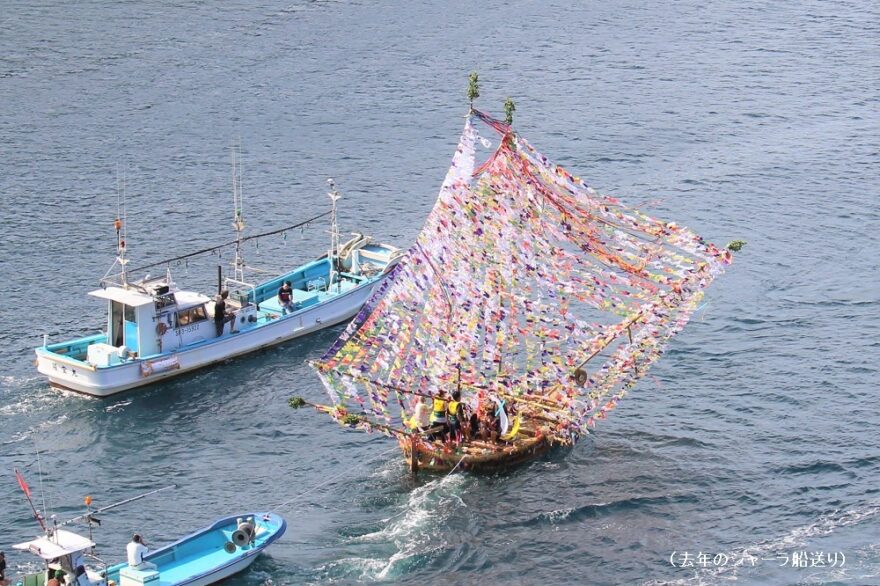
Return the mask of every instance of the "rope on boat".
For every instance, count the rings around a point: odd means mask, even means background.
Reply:
[[[317,489],[326,485],[344,476],[350,475],[354,471],[368,464],[371,464],[375,461],[393,451],[396,451],[399,447],[395,446],[380,453],[371,459],[360,463],[359,465],[349,468],[338,474],[329,478],[306,491],[294,496],[275,507],[272,511],[280,511],[286,506],[303,497],[312,493]]]
[[[281,233],[310,224],[315,221],[331,214],[330,210],[298,223],[271,231],[245,237],[238,240],[231,241],[183,255],[127,270],[130,273],[137,273],[149,268],[164,265],[181,260],[215,251],[230,246],[243,243],[247,241],[256,239]]]
[[[466,455],[466,454],[460,458],[458,462],[450,471],[446,476],[450,476],[458,467],[463,461],[465,459]]]

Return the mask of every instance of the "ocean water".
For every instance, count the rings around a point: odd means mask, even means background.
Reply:
[[[289,532],[233,584],[399,583],[404,584],[880,584],[880,415],[877,410],[880,216],[880,9],[870,1],[721,2],[338,2],[4,1],[0,5],[0,115],[0,541],[13,573],[27,569],[30,558],[9,549],[38,531],[11,471],[23,469],[42,508],[62,519],[81,511],[85,494],[99,506],[172,482],[179,488],[104,515],[97,536],[100,554],[115,562],[135,529],[154,544],[167,542],[230,512],[272,507],[288,517]],[[483,81],[479,107],[498,114],[507,95],[517,101],[516,127],[531,143],[602,191],[693,229],[721,245],[736,237],[749,243],[668,352],[606,422],[580,444],[504,474],[410,479],[391,440],[345,431],[313,411],[288,409],[290,395],[325,399],[305,360],[319,356],[340,331],[331,330],[138,392],[103,401],[53,391],[34,371],[32,347],[101,329],[103,306],[85,297],[112,263],[119,177],[124,177],[129,249],[135,265],[231,239],[230,144],[242,143],[247,230],[271,230],[326,209],[325,179],[334,176],[344,195],[339,223],[405,247],[412,242],[435,199],[464,121],[467,73],[478,69]],[[318,225],[247,250],[249,264],[271,271],[310,259],[327,247],[326,225]],[[227,254],[173,267],[178,281],[208,291]]]

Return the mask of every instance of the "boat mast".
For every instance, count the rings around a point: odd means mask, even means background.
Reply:
[[[330,219],[331,227],[330,231],[331,239],[331,245],[328,254],[328,259],[330,263],[330,267],[328,287],[328,291],[331,289],[338,266],[339,240],[339,236],[337,220],[337,202],[341,197],[337,189],[333,178],[328,178],[328,182],[330,190],[327,194],[331,201],[331,212]]]
[[[116,232],[117,244],[115,260],[104,276],[100,281],[102,287],[106,287],[108,284],[120,284],[124,288],[128,287],[127,278],[127,270],[126,266],[129,261],[126,257],[127,223],[125,200],[125,173],[120,171],[118,162],[117,164],[117,180],[116,184],[117,198],[117,213],[114,222],[114,228]],[[116,280],[116,275],[111,275],[117,264],[121,267],[121,271],[119,275],[119,283]]]
[[[232,148],[232,177],[233,199],[234,216],[232,225],[236,233],[234,268],[234,279],[240,282],[244,282],[244,271],[245,265],[242,254],[242,234],[245,227],[243,216],[242,169],[241,156],[241,146],[239,141],[238,150],[238,157],[236,157],[235,144]]]
[[[125,194],[126,184],[124,170],[121,176],[117,164],[117,216],[114,223],[117,239],[117,256],[116,261],[121,265],[121,278],[123,286],[127,286],[127,276],[126,265],[128,261],[125,257],[126,250],[127,228],[125,202]],[[121,181],[121,190],[120,187],[120,179]]]

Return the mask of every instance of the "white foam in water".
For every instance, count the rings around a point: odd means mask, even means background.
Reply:
[[[558,523],[568,518],[574,510],[574,508],[567,508],[563,509],[555,510],[545,513],[546,518],[553,524]]]
[[[35,435],[40,435],[45,429],[63,424],[69,417],[65,414],[45,421],[29,429],[17,432],[12,435],[9,440],[4,441],[2,445],[17,443],[24,441]]]
[[[105,412],[112,412],[124,409],[124,407],[129,405],[134,401],[131,399],[127,399],[129,400],[121,401],[105,407]]]
[[[859,524],[880,514],[880,501],[868,504],[864,507],[842,511],[838,510],[818,518],[816,522],[796,528],[777,539],[764,541],[747,547],[727,552],[730,560],[740,559],[748,555],[758,558],[774,553],[789,553],[805,546],[812,540],[832,534],[838,529]],[[737,566],[727,565],[716,568],[697,569],[693,576],[670,581],[666,580],[654,580],[646,582],[642,586],[679,585],[691,586],[716,583],[718,580],[737,581]],[[822,580],[846,578],[862,580],[880,575],[880,559],[873,566],[860,568],[869,573],[859,576],[847,576],[847,568],[823,569]],[[847,555],[847,565],[850,569],[859,562]],[[870,546],[869,550],[876,552],[876,546]],[[867,557],[877,558],[865,551]],[[856,555],[863,550],[857,550]],[[832,576],[831,571],[837,574]]]
[[[342,574],[349,575],[354,569],[359,572],[357,579],[361,581],[374,580],[377,574],[387,562],[383,559],[365,558],[343,558],[322,566],[316,569],[322,576],[334,576],[338,568]],[[321,581],[334,581],[336,580],[326,578]]]
[[[45,406],[51,406],[56,404],[62,395],[53,391],[51,392],[35,393],[22,395],[22,399],[19,401],[0,406],[0,415],[13,415],[31,413],[40,409]],[[23,387],[32,381],[42,380],[41,377],[27,377],[5,376],[0,379],[4,385],[11,387]]]
[[[385,580],[400,563],[415,556],[421,556],[443,549],[447,542],[440,537],[450,517],[456,511],[467,506],[456,493],[465,481],[464,475],[450,475],[439,479],[433,480],[413,490],[405,495],[406,499],[399,513],[383,520],[384,525],[380,530],[353,538],[352,543],[368,543],[373,544],[392,543],[397,550],[387,559],[365,558],[351,558],[338,562],[352,564],[362,570],[361,579]]]

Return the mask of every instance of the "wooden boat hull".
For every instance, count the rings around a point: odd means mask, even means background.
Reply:
[[[504,470],[538,458],[551,449],[557,442],[549,435],[537,434],[530,437],[518,439],[511,444],[499,443],[496,449],[484,449],[481,453],[471,445],[465,444],[456,448],[440,446],[435,442],[417,440],[413,442],[410,438],[399,440],[406,461],[413,473],[422,471],[434,473],[448,473],[454,470],[486,473]]]

